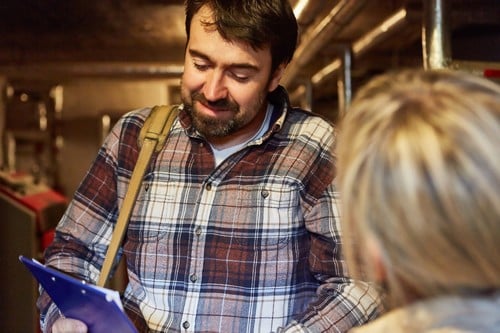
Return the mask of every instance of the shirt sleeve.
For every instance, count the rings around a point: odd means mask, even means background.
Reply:
[[[98,153],[90,168],[75,193],[68,207],[56,228],[54,240],[44,253],[45,264],[67,273],[75,277],[93,283],[97,281],[117,217],[119,199],[117,193],[116,152],[120,130],[120,126],[115,126]],[[53,324],[61,315],[56,307],[44,290],[40,287],[40,294],[37,303],[40,313],[40,324],[44,332],[50,332]]]
[[[352,327],[360,325],[376,317],[379,303],[378,295],[373,286],[368,283],[351,279],[348,275],[346,264],[341,251],[341,240],[339,204],[339,195],[333,182],[312,209],[306,216],[306,226],[311,236],[311,246],[309,260],[311,271],[321,284],[317,291],[317,299],[309,305],[305,313],[278,332],[296,333],[301,332],[346,332]]]
[[[51,333],[51,328],[57,319],[61,318],[61,314],[55,304],[51,301],[50,297],[45,293],[41,287],[40,288],[41,297],[38,298],[37,302],[37,306],[40,310],[40,328],[43,333]]]

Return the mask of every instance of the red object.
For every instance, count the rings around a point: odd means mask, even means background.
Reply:
[[[54,229],[62,214],[66,206],[67,202],[66,198],[57,192],[50,189],[46,190],[46,191],[30,195],[26,195],[20,201],[36,213],[36,219],[38,228],[42,252],[51,243],[54,237]]]
[[[40,242],[40,250],[42,253],[53,240],[55,228],[66,208],[67,204],[67,200],[65,196],[45,186],[38,186],[16,187],[5,183],[0,186],[0,191],[31,211],[35,214],[36,223],[38,235],[37,236]]]
[[[483,72],[484,77],[489,78],[500,78],[500,69],[485,69]]]
[[[55,230],[54,229],[50,229],[42,233],[40,241],[41,241],[41,249],[42,251],[46,249],[52,242],[54,238],[55,232]]]

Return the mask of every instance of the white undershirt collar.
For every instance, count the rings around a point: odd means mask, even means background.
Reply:
[[[260,128],[254,136],[243,142],[239,144],[229,147],[221,149],[217,149],[214,145],[210,144],[214,154],[216,166],[217,166],[224,160],[229,156],[238,151],[248,144],[248,143],[253,141],[261,137],[266,133],[270,126],[271,117],[273,108],[272,104],[269,103],[266,112],[265,117]]]

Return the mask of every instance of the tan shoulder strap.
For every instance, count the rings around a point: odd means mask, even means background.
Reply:
[[[161,150],[168,135],[171,127],[177,115],[178,111],[178,105],[170,106],[163,105],[159,106],[155,106],[152,110],[150,114],[146,119],[142,129],[141,130],[138,139],[138,144],[141,148],[148,134],[155,137],[154,139],[155,141],[157,136],[158,143],[155,149],[156,153]]]
[[[119,248],[123,239],[128,223],[130,215],[135,203],[143,178],[146,169],[149,164],[153,152],[161,150],[170,130],[171,126],[177,115],[178,110],[177,106],[155,106],[146,120],[138,138],[139,142],[140,152],[130,180],[130,181],[116,224],[97,284],[99,286],[103,287],[107,282]]]

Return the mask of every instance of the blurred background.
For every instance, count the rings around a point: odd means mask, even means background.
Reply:
[[[174,103],[179,101],[179,77],[182,72],[185,41],[183,0],[64,1],[54,0],[2,0],[0,7],[0,109],[3,144],[2,165],[11,169],[27,171],[68,195],[74,191],[107,131],[117,117],[130,109],[162,103]],[[359,86],[376,74],[394,69],[408,67],[450,67],[496,78],[500,61],[500,0],[387,0],[379,1],[357,0],[291,0],[300,25],[300,42],[295,56],[282,81],[292,96],[292,102],[336,121]]]
[[[32,332],[38,330],[36,314],[33,307],[37,287],[25,288],[32,282],[17,262],[17,255],[22,254],[38,257],[50,240],[50,234],[110,128],[121,115],[135,108],[179,102],[179,79],[182,72],[185,41],[183,0],[111,0],[107,1],[71,0],[0,0],[0,208],[2,233],[0,264],[13,272],[0,280],[2,286],[0,312],[0,330],[7,332]],[[293,104],[321,114],[335,122],[343,115],[358,87],[377,74],[400,68],[449,68],[473,73],[500,82],[500,0],[290,0],[300,25],[300,38],[297,51],[281,83],[290,91]]]

